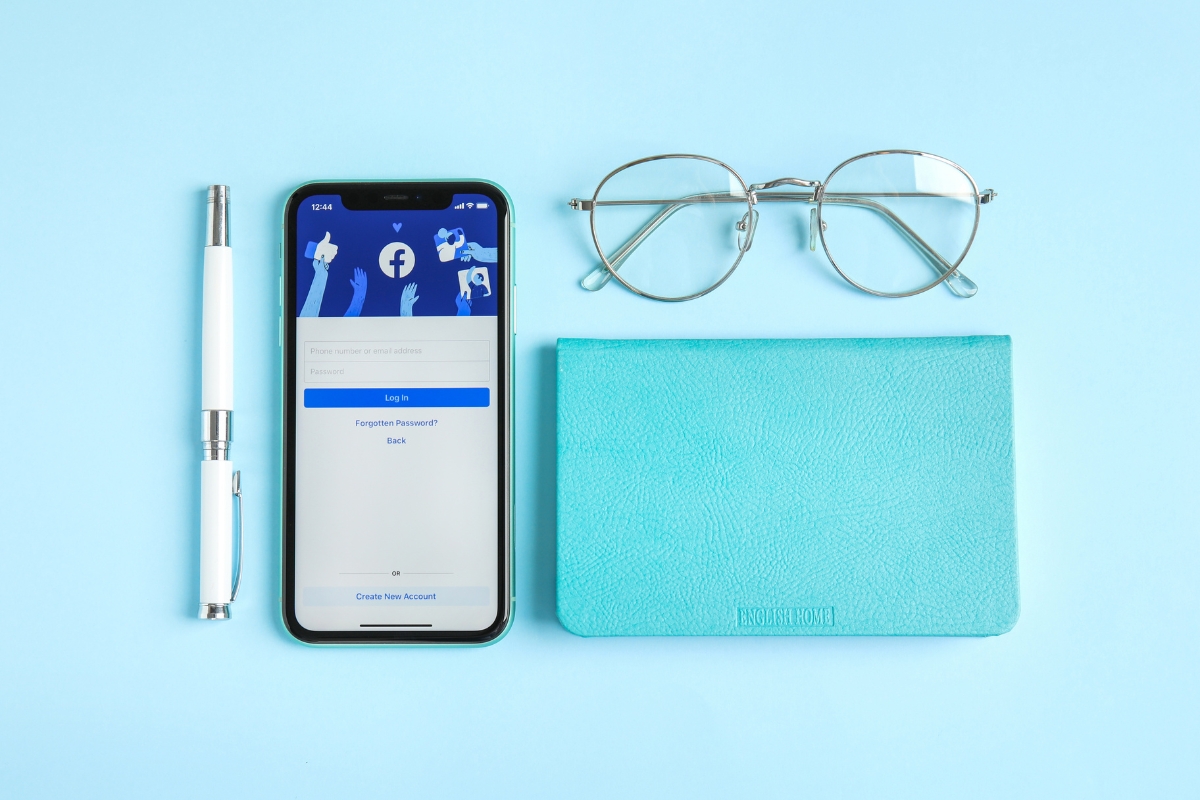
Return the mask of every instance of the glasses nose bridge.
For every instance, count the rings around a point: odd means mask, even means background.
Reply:
[[[822,185],[819,180],[811,179],[804,179],[792,177],[782,177],[763,183],[753,184],[748,188],[752,191],[756,191],[774,188],[781,186],[797,186],[805,188],[819,189]]]

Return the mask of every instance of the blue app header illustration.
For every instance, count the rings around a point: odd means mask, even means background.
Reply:
[[[455,194],[449,207],[443,210],[369,211],[346,210],[337,195],[312,196],[303,201],[297,211],[297,315],[302,317],[367,316],[495,316],[497,311],[495,287],[498,246],[496,209],[490,199],[483,195]]]

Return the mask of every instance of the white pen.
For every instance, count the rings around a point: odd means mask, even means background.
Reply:
[[[234,472],[229,457],[233,419],[233,291],[232,250],[229,244],[229,186],[211,185],[208,192],[203,275],[202,342],[202,433],[203,459],[201,465],[199,618],[219,620],[230,618],[230,603],[236,598],[241,573],[241,507],[240,472]],[[238,557],[235,577],[233,551],[233,500],[238,499]]]

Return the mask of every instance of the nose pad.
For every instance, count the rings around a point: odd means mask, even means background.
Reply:
[[[738,237],[738,247],[741,252],[747,252],[752,243],[758,217],[758,213],[755,209],[747,212],[735,226],[739,232]]]
[[[815,251],[818,238],[818,229],[817,224],[818,212],[816,207],[812,207],[810,211],[809,219],[810,239],[809,243],[810,251]],[[822,232],[828,230],[828,225],[822,220],[820,223],[820,229]]]

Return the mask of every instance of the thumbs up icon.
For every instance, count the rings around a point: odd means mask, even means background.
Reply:
[[[331,243],[331,234],[327,231],[324,237],[320,242],[308,242],[305,252],[305,259],[322,260],[328,265],[335,258],[338,251],[338,246]]]

